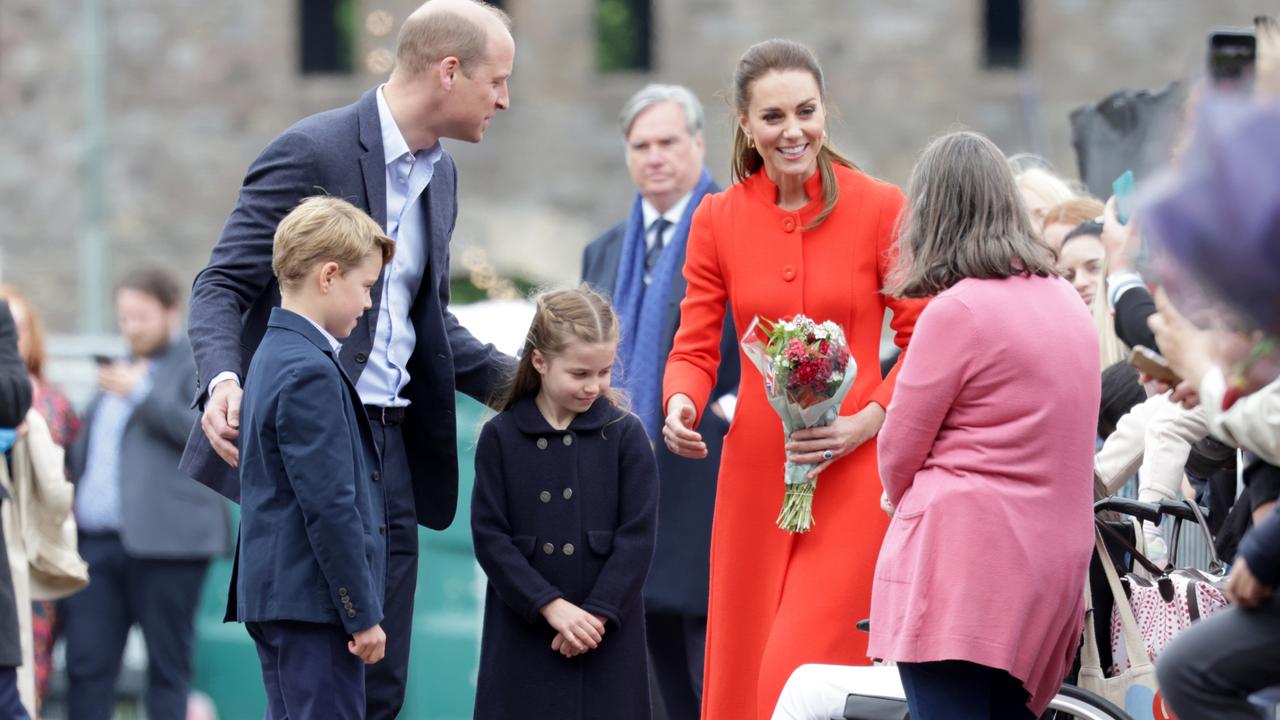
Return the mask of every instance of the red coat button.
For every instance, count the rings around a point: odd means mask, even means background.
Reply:
[[[783,219],[782,223],[782,227],[785,232],[789,233],[793,232],[796,228],[796,220],[792,217],[788,216]]]
[[[782,276],[784,280],[789,282],[795,279],[796,275],[796,269],[792,266],[788,265],[783,268]]]

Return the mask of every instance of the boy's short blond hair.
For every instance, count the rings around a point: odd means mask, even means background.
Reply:
[[[394,243],[369,215],[345,200],[328,196],[316,196],[305,199],[280,222],[273,240],[272,270],[282,288],[292,289],[298,286],[317,263],[336,262],[344,273],[359,265],[371,251],[379,251],[384,267],[394,255]]]

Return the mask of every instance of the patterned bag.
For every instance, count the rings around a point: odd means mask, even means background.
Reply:
[[[1154,661],[1177,634],[1197,620],[1211,615],[1229,604],[1224,592],[1225,579],[1221,572],[1222,565],[1213,554],[1209,573],[1193,568],[1166,570],[1157,566],[1119,534],[1102,524],[1098,527],[1129,553],[1136,565],[1146,570],[1127,573],[1120,581],[1143,640],[1147,656]],[[1119,674],[1130,666],[1118,603],[1111,613],[1111,644],[1113,663],[1108,670],[1109,676]],[[1204,517],[1194,502],[1166,503],[1160,507],[1178,521],[1188,520],[1201,529],[1208,547],[1212,549],[1212,541]],[[1175,533],[1172,561],[1176,564],[1176,546],[1179,533]]]
[[[1157,659],[1174,636],[1199,619],[1210,616],[1228,605],[1225,594],[1220,587],[1224,580],[1195,569],[1177,569],[1151,580],[1130,572],[1121,580],[1149,658]],[[1118,602],[1111,615],[1111,646],[1114,663],[1108,670],[1108,675],[1115,675],[1129,668],[1130,664],[1127,654]]]

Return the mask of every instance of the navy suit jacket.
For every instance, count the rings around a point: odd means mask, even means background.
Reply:
[[[714,413],[707,412],[699,428],[708,447],[708,458],[701,460],[692,460],[673,455],[662,442],[655,445],[660,489],[657,538],[652,566],[645,586],[644,597],[647,611],[699,616],[706,616],[709,575],[709,550],[720,455],[729,424]],[[582,279],[608,296],[615,293],[626,222],[615,226],[589,244],[584,252]],[[710,399],[714,401],[737,390],[740,376],[740,355],[731,311],[726,313],[721,349],[721,364]],[[681,273],[672,279],[661,357],[669,355],[680,318],[679,307],[686,291],[686,281]],[[683,268],[683,258],[676,266]]]
[[[305,317],[276,307],[246,377],[242,407],[241,464],[241,518],[236,581],[236,617],[241,622],[293,620],[340,625],[350,634],[381,623],[387,559],[386,498],[380,478],[380,465],[368,420],[355,387],[339,365],[327,340]]]
[[[132,556],[155,559],[191,559],[226,555],[231,549],[230,519],[226,501],[216,493],[189,480],[177,469],[191,423],[198,421],[198,415],[190,406],[189,389],[196,370],[187,338],[179,337],[163,352],[153,357],[152,389],[133,410],[126,423],[119,450],[120,536],[123,546]],[[88,468],[90,440],[102,394],[93,398],[85,414],[85,426],[67,452],[67,467],[77,484]]]
[[[302,119],[266,147],[247,172],[238,200],[206,267],[196,277],[192,292],[189,332],[198,369],[196,406],[202,407],[209,381],[226,370],[243,376],[266,329],[269,311],[279,303],[279,289],[271,270],[272,242],[277,223],[305,197],[323,194],[344,198],[367,212],[386,229],[385,159],[376,95],[372,88],[354,104]],[[435,166],[433,179],[422,196],[428,247],[426,273],[409,314],[416,332],[416,345],[407,367],[411,379],[403,394],[410,402],[403,427],[419,523],[433,529],[446,529],[455,515],[457,498],[455,391],[459,390],[483,402],[489,402],[514,366],[512,359],[474,338],[449,311],[449,243],[457,216],[456,167],[447,151]],[[234,500],[239,498],[237,475],[213,451],[197,422],[190,432],[181,467],[188,474]],[[340,363],[353,382],[357,381],[371,351],[382,290],[382,276],[372,291],[374,304],[343,344]]]

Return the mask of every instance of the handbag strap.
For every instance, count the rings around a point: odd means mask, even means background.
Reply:
[[[1215,574],[1223,574],[1225,565],[1218,556],[1211,531],[1200,507],[1196,501],[1184,498],[1183,502],[1190,507],[1204,538],[1210,562],[1209,571]]]
[[[1097,641],[1095,612],[1092,597],[1091,583],[1088,572],[1086,573],[1085,586],[1085,608],[1083,645],[1081,651],[1081,669],[1090,668],[1102,673],[1100,653]]]
[[[1116,570],[1107,551],[1100,531],[1095,527],[1095,548],[1100,557],[1120,620],[1131,669],[1153,666],[1131,607],[1129,600],[1122,587]]]
[[[1148,558],[1131,542],[1119,532],[1101,520],[1095,519],[1096,526],[1112,539],[1119,543],[1121,547],[1129,552],[1134,559],[1155,577],[1164,575],[1165,571]]]

